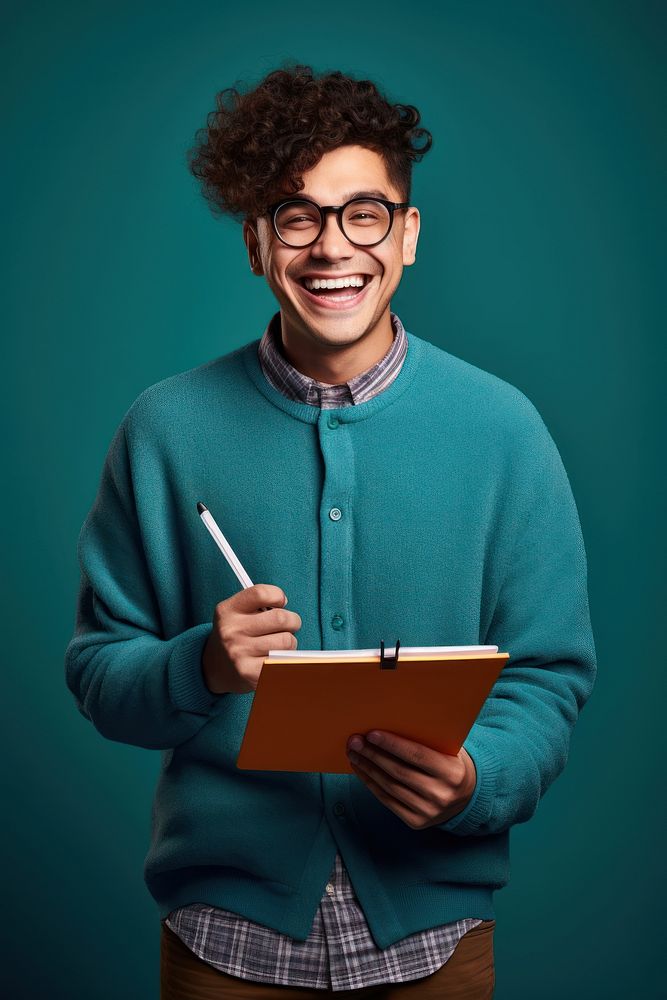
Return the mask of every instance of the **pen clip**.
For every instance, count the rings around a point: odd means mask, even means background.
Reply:
[[[396,669],[398,662],[399,649],[400,645],[400,640],[396,641],[394,656],[389,656],[385,654],[384,640],[381,640],[380,647],[380,669]]]

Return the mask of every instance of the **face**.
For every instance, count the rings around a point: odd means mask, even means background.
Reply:
[[[419,227],[419,213],[416,207],[395,211],[391,232],[382,243],[370,248],[355,247],[344,237],[334,213],[327,213],[325,226],[317,242],[308,247],[295,249],[285,246],[275,234],[268,217],[260,217],[254,225],[244,223],[244,236],[253,273],[264,276],[280,305],[283,330],[310,348],[346,347],[372,336],[382,326],[390,329],[390,301],[401,279],[403,266],[414,263]],[[303,175],[304,187],[298,194],[284,197],[306,197],[321,205],[340,205],[360,193],[373,193],[395,203],[403,201],[402,193],[390,183],[382,155],[360,146],[343,146],[322,156],[317,165]],[[306,279],[363,276],[364,288],[349,287],[328,295],[318,295],[306,288]]]

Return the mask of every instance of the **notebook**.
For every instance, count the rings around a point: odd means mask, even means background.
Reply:
[[[264,660],[236,763],[239,769],[339,773],[354,773],[345,752],[350,735],[381,728],[448,754],[456,756],[509,656],[494,646],[402,647],[398,641],[395,647],[352,650],[271,650]]]

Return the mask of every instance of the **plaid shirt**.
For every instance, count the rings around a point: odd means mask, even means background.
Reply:
[[[164,923],[200,958],[227,974],[258,982],[334,990],[355,989],[383,983],[414,980],[435,972],[450,958],[463,934],[480,923],[480,919],[467,918],[412,934],[383,950],[376,946],[341,856],[338,852],[306,942],[298,940],[226,910],[199,903],[189,904],[172,911]],[[368,370],[339,385],[327,385],[303,375],[290,364],[281,352],[279,313],[272,318],[261,339],[258,350],[261,366],[268,381],[288,398],[324,408],[332,408],[364,402],[389,386],[399,372],[408,348],[407,336],[398,315],[390,314],[395,335],[388,353]]]
[[[276,313],[270,322],[260,342],[258,350],[259,358],[264,374],[273,387],[291,399],[328,409],[365,402],[386,388],[398,374],[403,363],[408,347],[405,331],[398,315],[390,314],[395,335],[388,353],[373,366],[344,383],[332,385],[316,381],[295,369],[283,354],[280,332],[280,314]]]

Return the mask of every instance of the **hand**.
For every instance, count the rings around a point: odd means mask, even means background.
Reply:
[[[284,609],[288,599],[279,587],[267,584],[256,584],[239,592],[216,605],[212,629],[202,653],[202,671],[206,685],[212,693],[247,693],[256,690],[264,660],[271,649],[297,649],[297,639],[293,633],[301,628],[302,620],[298,614]]]
[[[413,829],[423,829],[446,822],[463,810],[470,800],[475,789],[477,777],[474,762],[463,747],[456,756],[442,753],[393,733],[374,730],[366,736],[377,736],[377,742],[372,742],[357,733],[348,740],[347,751],[354,772],[377,798]],[[351,743],[355,738],[362,741],[362,748],[355,753]]]

